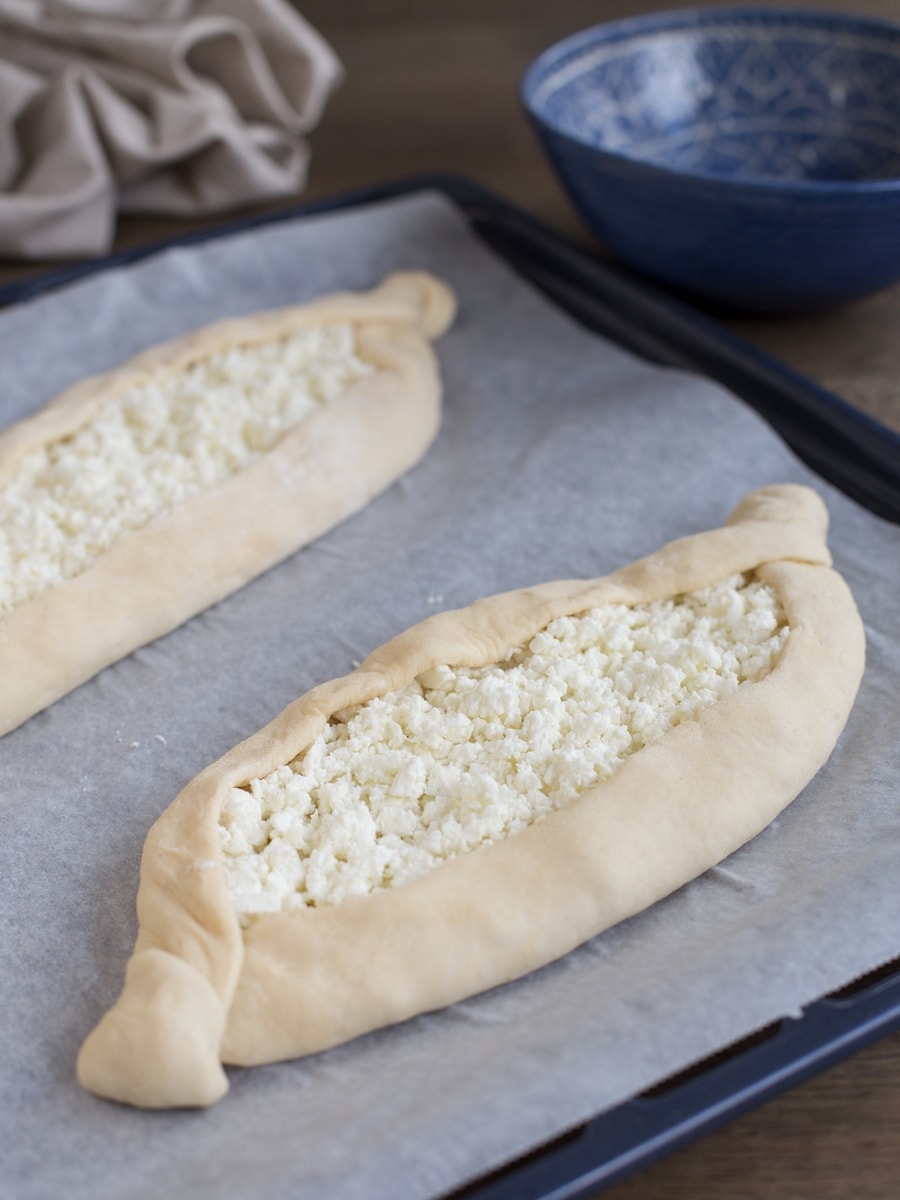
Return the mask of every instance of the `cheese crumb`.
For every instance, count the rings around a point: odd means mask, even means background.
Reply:
[[[637,606],[611,604],[553,622],[502,662],[477,669],[436,666],[403,689],[372,700],[330,725],[296,760],[231,792],[222,809],[220,831],[227,885],[234,906],[245,926],[266,912],[334,904],[415,879],[444,862],[525,828],[613,774],[627,757],[741,686],[762,679],[778,660],[789,631],[774,589],[737,575],[697,593]]]
[[[79,430],[26,455],[0,490],[0,616],[89,567],[121,534],[140,528],[163,509],[226,480],[276,444],[282,436],[374,368],[357,355],[355,328],[347,323],[304,328],[287,337],[255,345],[237,346],[203,359],[171,377],[133,387],[108,402]]]

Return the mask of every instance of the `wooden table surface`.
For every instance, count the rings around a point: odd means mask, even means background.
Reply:
[[[549,169],[519,108],[518,81],[535,54],[558,38],[606,19],[667,6],[639,0],[556,0],[543,4],[508,0],[298,0],[301,11],[333,44],[348,72],[312,139],[312,173],[301,199],[316,199],[344,190],[431,170],[463,173],[579,238],[590,240]],[[610,1200],[817,1200],[893,1200],[900,1197],[900,1031],[819,1076],[603,1193]],[[799,319],[730,321],[733,329],[900,431],[900,286],[825,316]],[[198,227],[222,224],[231,217],[202,222],[131,219],[121,222],[117,246],[139,245]],[[900,0],[846,0],[843,7],[900,21]],[[0,283],[33,273],[37,268],[0,263]]]

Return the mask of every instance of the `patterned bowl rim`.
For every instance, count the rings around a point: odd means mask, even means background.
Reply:
[[[900,177],[868,180],[802,180],[760,176],[736,179],[710,171],[672,167],[619,150],[611,150],[561,127],[546,117],[541,101],[534,98],[538,90],[565,57],[576,58],[589,49],[649,34],[686,31],[730,24],[790,29],[798,26],[822,30],[831,29],[874,37],[883,49],[886,36],[894,43],[900,64],[900,23],[865,14],[861,15],[834,10],[773,7],[714,5],[703,8],[666,10],[604,22],[579,31],[550,45],[525,69],[520,86],[520,101],[532,121],[554,136],[590,150],[601,158],[661,176],[705,181],[719,187],[745,192],[846,196],[866,194],[889,194],[900,191]]]

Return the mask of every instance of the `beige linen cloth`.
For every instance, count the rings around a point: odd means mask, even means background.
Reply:
[[[26,259],[90,256],[108,251],[114,235],[116,212],[203,215],[295,194],[305,182],[309,151],[304,135],[315,125],[342,70],[329,46],[286,0],[0,0],[0,257]]]

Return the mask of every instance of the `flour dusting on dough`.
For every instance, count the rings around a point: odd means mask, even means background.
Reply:
[[[297,760],[230,792],[219,826],[231,899],[244,925],[266,912],[331,904],[415,879],[443,862],[521,830],[609,776],[633,753],[746,683],[757,682],[773,669],[789,632],[776,593],[764,583],[738,576],[686,596],[634,606],[607,604],[580,616],[557,619],[503,662],[477,669],[434,668],[405,688],[363,704],[343,722],[333,721]]]

